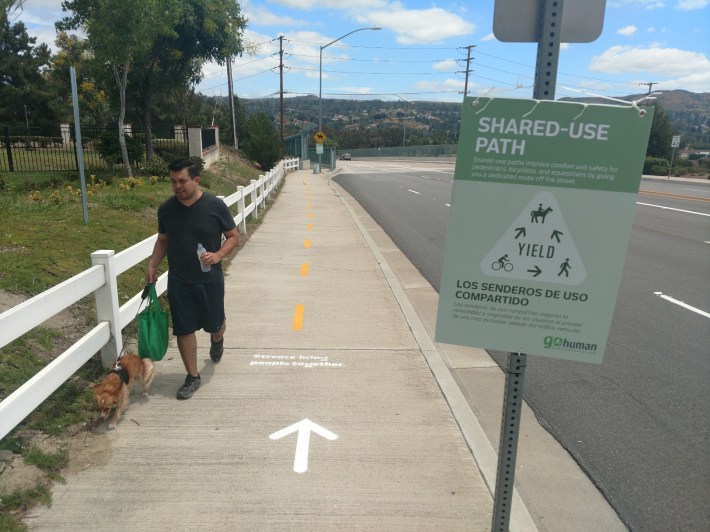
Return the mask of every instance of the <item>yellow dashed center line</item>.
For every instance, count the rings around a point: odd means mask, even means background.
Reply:
[[[303,304],[297,304],[294,310],[292,330],[296,331],[301,330],[303,326],[303,322],[304,306]]]
[[[306,276],[308,275],[309,266],[308,263],[302,263],[300,271],[300,275],[305,277]]]
[[[313,229],[313,225],[314,224],[311,223],[307,224],[307,228],[308,230],[312,230]]]
[[[304,247],[307,249],[310,249],[311,245],[311,241],[308,239],[306,239],[304,243]]]

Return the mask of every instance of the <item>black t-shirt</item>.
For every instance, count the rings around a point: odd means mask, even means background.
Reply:
[[[217,281],[222,277],[221,263],[213,264],[209,272],[202,272],[197,255],[197,247],[200,242],[208,252],[216,252],[221,246],[222,233],[235,228],[235,222],[226,204],[220,199],[210,194],[203,192],[201,197],[191,206],[185,206],[174,196],[162,203],[158,210],[158,232],[169,237],[167,253],[169,268],[169,277],[189,283]]]

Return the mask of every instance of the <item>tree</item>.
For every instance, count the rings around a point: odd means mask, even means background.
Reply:
[[[47,75],[48,79],[53,85],[57,93],[56,102],[57,112],[64,121],[72,121],[72,105],[70,71],[71,66],[75,66],[79,109],[83,124],[96,125],[105,128],[110,115],[110,104],[108,94],[113,82],[102,70],[97,71],[88,51],[88,42],[65,32],[60,32],[55,40],[58,51],[52,58],[51,65]]]
[[[247,133],[245,141],[240,145],[249,158],[257,162],[264,171],[269,170],[279,160],[280,148],[280,137],[278,131],[273,123],[265,113],[253,113],[247,120]]]
[[[145,57],[159,37],[174,35],[173,29],[181,13],[179,0],[65,0],[62,4],[62,10],[73,13],[56,24],[57,30],[64,31],[81,28],[86,32],[89,45],[96,61],[111,70],[119,90],[120,108],[118,119],[118,134],[125,175],[131,177],[132,171],[125,140],[124,123],[126,108],[126,93],[129,69],[138,60]]]
[[[27,34],[24,24],[19,22],[10,26],[9,17],[15,7],[16,1],[0,0],[0,72],[0,123],[15,124],[25,124],[28,115],[33,125],[44,127],[55,126],[57,121],[56,114],[51,104],[53,95],[51,87],[43,75],[44,70],[50,62],[50,52],[46,44],[35,45],[36,39]]]
[[[177,87],[184,87],[196,84],[201,80],[201,69],[203,62],[212,60],[221,65],[230,57],[242,53],[243,47],[241,36],[246,25],[246,20],[241,14],[239,5],[236,0],[180,0],[180,13],[172,32],[160,35],[145,55],[136,60],[134,82],[138,88],[140,101],[137,106],[143,110],[143,121],[146,132],[146,151],[148,160],[152,159],[153,148],[151,134],[153,101],[157,93],[167,94]]]
[[[656,102],[654,105],[655,108],[651,128],[646,155],[648,157],[652,157],[670,159],[672,147],[671,146],[673,131],[668,117],[660,103]]]

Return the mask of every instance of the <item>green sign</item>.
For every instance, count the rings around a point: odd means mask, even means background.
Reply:
[[[513,99],[466,98],[464,105],[441,285],[436,334],[436,341],[595,363],[602,361],[621,277],[651,123],[652,111],[643,108]]]

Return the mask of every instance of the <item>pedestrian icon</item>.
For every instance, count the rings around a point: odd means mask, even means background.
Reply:
[[[558,277],[559,277],[564,273],[566,277],[569,277],[569,270],[571,267],[569,263],[569,258],[567,258],[560,266],[560,272],[558,273]]]
[[[543,191],[537,193],[517,217],[496,244],[483,259],[480,265],[482,273],[490,276],[531,281],[540,281],[572,285],[578,285],[586,279],[587,272],[580,256],[556,198],[551,192]]]

